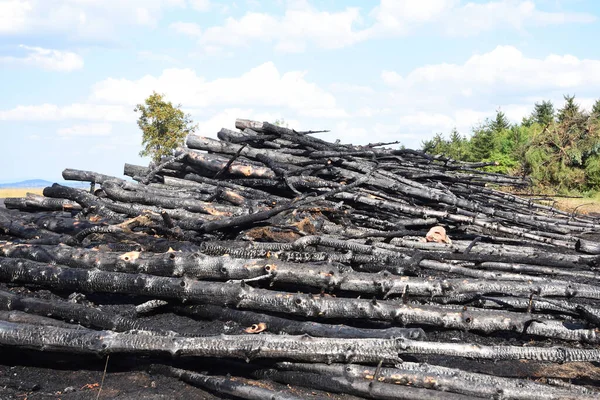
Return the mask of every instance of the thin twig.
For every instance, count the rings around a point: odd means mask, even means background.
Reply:
[[[218,178],[225,173],[227,173],[229,170],[234,161],[236,160],[247,145],[248,144],[243,144],[239,149],[236,154],[232,157],[231,158],[223,168],[217,172],[213,178],[213,179],[217,179]]]
[[[99,390],[97,395],[96,400],[100,398],[101,390],[102,392],[103,385],[107,371],[107,368],[109,360],[110,355],[107,355],[105,365],[101,382]]]

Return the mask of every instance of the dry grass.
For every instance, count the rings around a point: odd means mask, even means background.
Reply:
[[[556,207],[564,211],[571,212],[575,211],[579,214],[585,214],[596,213],[600,214],[600,199],[596,197],[592,198],[555,198],[555,207]]]
[[[554,197],[550,194],[539,193],[535,198],[537,198],[536,202],[537,202],[546,206],[551,206],[563,211],[570,212],[570,213],[575,212],[578,214],[600,214],[600,192],[599,192],[593,196],[577,198],[577,197],[570,198],[568,197]],[[519,191],[515,191],[505,188],[502,191],[519,196],[521,195]],[[520,197],[527,199],[531,198],[524,195]],[[541,198],[547,199],[549,200],[538,200]]]
[[[0,198],[6,198],[25,197],[27,193],[32,193],[36,194],[41,195],[43,191],[43,188],[0,188]]]

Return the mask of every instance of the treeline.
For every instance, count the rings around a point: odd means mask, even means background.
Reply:
[[[422,143],[423,150],[432,154],[442,154],[454,159],[465,161],[496,161],[499,165],[488,168],[492,171],[531,177],[537,190],[541,192],[555,192],[565,194],[587,194],[600,191],[600,100],[597,100],[590,111],[583,110],[575,101],[575,96],[566,95],[563,107],[556,111],[551,101],[536,103],[531,114],[518,124],[511,124],[503,112],[497,111],[495,118],[487,120],[473,129],[473,134],[469,137],[461,135],[455,128],[447,138],[440,134]]]

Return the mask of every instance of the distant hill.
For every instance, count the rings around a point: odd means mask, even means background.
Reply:
[[[50,186],[54,183],[46,180],[38,179],[31,180],[27,180],[18,182],[8,183],[4,183],[0,184],[0,188],[44,188]],[[69,182],[64,181],[58,182],[62,185],[79,188],[88,187],[90,183],[82,182]]]

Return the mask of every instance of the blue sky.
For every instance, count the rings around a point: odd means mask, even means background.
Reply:
[[[63,168],[79,168],[120,176],[124,162],[145,164],[149,161],[138,156],[142,136],[136,125],[134,107],[155,90],[182,106],[198,124],[198,134],[215,137],[220,127],[233,127],[236,117],[272,121],[283,118],[295,129],[330,129],[326,139],[358,143],[398,140],[413,149],[437,132],[447,133],[454,127],[465,134],[500,108],[515,122],[530,112],[534,102],[549,98],[560,108],[563,94],[575,94],[582,107],[589,108],[600,95],[600,45],[600,2],[591,0],[477,0],[283,1],[151,0],[0,0],[0,182],[37,178],[59,181]]]

